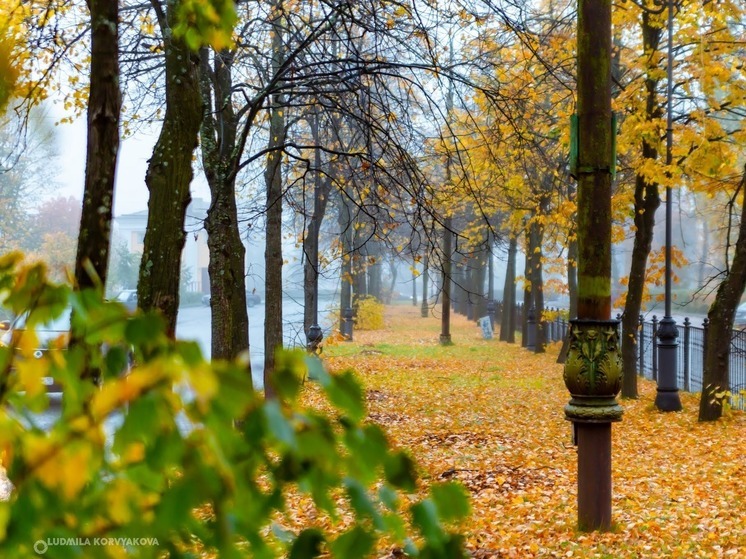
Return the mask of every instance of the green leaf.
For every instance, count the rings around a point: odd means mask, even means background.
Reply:
[[[382,485],[379,490],[378,493],[380,501],[391,511],[396,511],[398,504],[398,496],[396,492],[390,486],[386,485]]]
[[[362,388],[351,371],[346,371],[338,375],[332,375],[329,384],[325,388],[330,401],[343,411],[354,421],[358,422],[362,420],[365,416],[364,396]]]
[[[125,336],[127,341],[134,346],[143,346],[150,347],[153,343],[164,335],[165,327],[165,323],[161,317],[154,313],[146,313],[133,316],[127,323],[125,330]]]
[[[301,381],[306,372],[305,357],[305,353],[299,350],[293,351],[278,349],[275,356],[275,367],[270,378],[270,382],[274,388],[280,400],[292,402],[296,399],[301,387]]]
[[[376,475],[378,468],[384,460],[388,450],[388,442],[384,433],[380,426],[373,424],[369,424],[361,427],[353,426],[347,429],[345,433],[345,442],[350,452],[349,460],[355,473],[366,480],[370,480]]]
[[[416,481],[415,464],[409,455],[402,451],[388,455],[384,462],[384,471],[386,480],[395,487],[412,492],[416,489]]]
[[[270,400],[263,405],[264,415],[269,431],[276,439],[294,449],[296,445],[294,429],[283,413],[277,400]]]
[[[106,370],[105,377],[112,378],[126,372],[129,366],[129,353],[123,346],[113,346],[106,351],[105,358]]]
[[[439,548],[446,541],[446,536],[440,524],[437,509],[434,502],[428,498],[410,507],[414,524],[429,544]]]
[[[356,526],[335,539],[330,545],[331,551],[334,558],[341,559],[362,558],[367,556],[372,552],[376,539],[372,534],[360,526]]]
[[[436,506],[440,518],[446,521],[459,520],[467,517],[471,512],[468,494],[462,485],[454,482],[449,482],[431,486],[430,490],[432,499]]]
[[[305,361],[308,373],[309,380],[318,381],[323,387],[327,386],[330,380],[330,375],[326,370],[318,356],[314,355],[305,355]]]
[[[301,532],[293,544],[289,554],[288,559],[312,559],[321,555],[321,547],[325,540],[322,532],[314,527]]]
[[[366,517],[371,519],[376,523],[377,527],[382,528],[381,518],[374,504],[365,488],[357,480],[350,478],[345,478],[344,483],[350,503],[356,514],[360,518]]]

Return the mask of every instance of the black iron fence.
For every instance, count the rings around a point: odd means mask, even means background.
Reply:
[[[683,322],[676,325],[679,333],[678,340],[678,388],[688,392],[700,392],[702,388],[704,363],[704,352],[708,328],[708,318],[704,319],[701,326],[696,326],[686,317]],[[735,408],[746,409],[746,329],[733,329],[730,342],[729,369],[731,404]],[[639,358],[638,369],[639,375],[657,382],[658,370],[658,343],[657,332],[659,321],[657,317],[647,320],[641,315],[639,320],[638,341]],[[569,326],[566,309],[548,308],[544,313],[551,318],[543,322],[545,341],[549,343],[561,341],[566,337]],[[522,305],[516,305],[516,331],[522,332],[524,326]],[[530,309],[526,321],[531,324],[540,324]],[[499,301],[496,305],[496,319],[498,323],[502,312],[502,305]],[[621,315],[616,317],[621,321]]]
[[[699,393],[702,389],[704,362],[704,350],[708,332],[708,318],[704,319],[701,326],[694,326],[689,319],[685,318],[682,325],[677,322],[678,336],[678,385],[681,390]],[[743,409],[746,405],[746,396],[741,392],[746,391],[746,330],[734,329],[731,333],[729,361],[729,369],[731,405]],[[657,332],[659,321],[655,315],[651,321],[646,321],[641,315],[640,320],[638,345],[639,353],[638,371],[641,376],[657,381],[658,371]]]

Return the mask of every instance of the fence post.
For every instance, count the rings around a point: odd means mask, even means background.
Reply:
[[[353,341],[353,327],[354,323],[353,321],[354,313],[352,307],[347,307],[342,310],[342,326],[341,333],[346,341]]]
[[[560,342],[562,341],[562,318],[560,315],[560,309],[557,309],[557,316],[554,320],[554,335],[555,341]]]
[[[690,330],[691,324],[689,318],[685,316],[684,323],[683,348],[683,361],[684,389],[686,392],[690,392]]]
[[[554,317],[551,322],[551,332],[552,336],[551,341],[554,342],[559,341],[558,329],[559,311],[556,307],[553,309]]]
[[[523,307],[523,303],[515,305],[516,313],[516,317],[514,325],[517,332],[523,332],[523,314],[524,310]],[[525,340],[522,340],[522,345],[525,345]]]
[[[639,345],[638,349],[639,351],[639,375],[644,377],[644,318],[642,313],[639,318],[639,332],[638,341]]]
[[[707,344],[708,339],[709,319],[704,317],[703,324],[703,368],[704,370],[704,365],[705,355]]]
[[[651,338],[652,346],[652,379],[657,382],[658,372],[657,340],[658,320],[656,315],[653,315],[652,322],[652,340]]]
[[[536,329],[537,329],[536,310],[533,305],[527,310],[527,338],[525,346],[529,351],[534,351],[536,346],[536,338],[537,334]]]

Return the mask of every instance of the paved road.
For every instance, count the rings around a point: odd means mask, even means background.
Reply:
[[[178,338],[197,341],[206,357],[210,357],[211,339],[211,312],[209,307],[200,306],[181,308],[178,316],[176,332]],[[262,387],[264,354],[264,329],[265,307],[264,302],[248,309],[249,319],[249,336],[252,373],[255,386]],[[306,340],[303,330],[303,295],[298,296],[286,295],[283,300],[283,315],[285,343],[286,347],[305,346]],[[334,293],[320,296],[319,307],[319,318],[325,337],[329,332],[332,326],[328,317],[328,311],[338,304],[338,298]]]
[[[199,306],[181,308],[178,315],[176,332],[178,338],[197,341],[205,356],[209,358],[211,347],[211,312],[209,307]],[[249,338],[253,381],[256,388],[261,389],[263,385],[264,344],[264,303],[248,308],[250,327]],[[305,347],[305,336],[302,332],[303,316],[302,294],[300,297],[286,296],[283,300],[283,315],[285,343],[286,347],[300,346]],[[39,414],[29,414],[26,419],[44,429],[48,429],[59,417],[60,394],[50,396],[52,405],[46,412]],[[319,320],[326,336],[332,327],[328,315],[329,311],[339,304],[337,295],[328,294],[320,297],[319,310]],[[121,414],[114,414],[106,420],[104,427],[108,441],[122,420]],[[184,417],[177,423],[184,429],[189,429],[189,425]]]

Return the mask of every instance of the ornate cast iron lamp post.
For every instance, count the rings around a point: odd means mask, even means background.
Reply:
[[[611,101],[611,0],[578,0],[578,78],[576,148],[571,167],[578,181],[577,213],[578,263],[578,318],[571,321],[570,344],[564,370],[564,379],[572,398],[565,408],[566,418],[573,422],[578,448],[578,525],[581,530],[608,530],[611,525],[611,423],[621,419],[622,411],[615,398],[620,388],[621,365],[618,341],[617,321],[611,319],[611,189],[613,166],[613,143]]]
[[[671,315],[671,256],[672,234],[672,205],[671,201],[672,191],[670,183],[666,186],[665,227],[665,312],[657,330],[658,340],[658,362],[659,366],[657,390],[655,405],[660,411],[678,411],[682,409],[678,388],[678,362],[677,347],[678,329],[675,321]],[[673,33],[673,0],[668,0],[668,29],[667,112],[666,162],[670,169],[672,162],[672,81],[673,57],[672,49]]]

